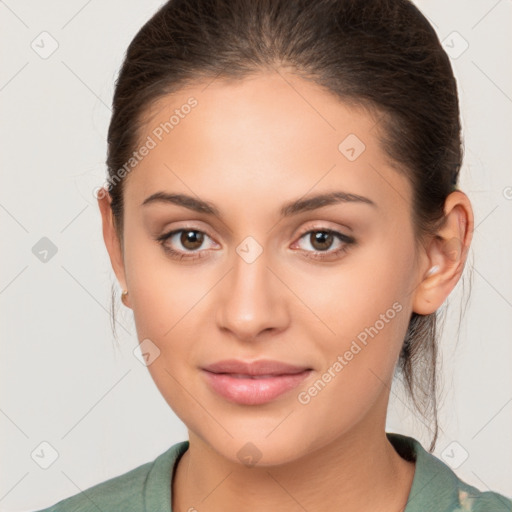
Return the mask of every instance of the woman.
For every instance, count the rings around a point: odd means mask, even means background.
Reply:
[[[436,358],[436,313],[462,276],[475,225],[470,200],[457,186],[462,154],[457,88],[450,63],[431,25],[410,1],[300,0],[170,0],[146,23],[130,44],[116,86],[108,138],[108,184],[98,195],[105,243],[127,307],[133,310],[138,337],[148,370],[166,401],[188,428],[189,440],[174,445],[155,460],[67,499],[46,510],[120,510],[176,511],[276,510],[413,511],[511,510],[512,500],[495,492],[484,492],[460,480],[447,464],[432,455],[437,435],[435,382]],[[390,388],[395,371],[399,371],[420,413],[434,419],[432,443],[428,451],[414,438],[384,431]]]

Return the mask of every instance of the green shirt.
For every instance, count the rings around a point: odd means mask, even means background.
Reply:
[[[188,448],[189,441],[183,441],[173,445],[153,461],[141,465],[125,473],[95,485],[80,493],[62,500],[48,508],[36,512],[171,512],[171,476],[180,457]],[[421,444],[414,438],[394,433],[386,433],[387,437],[400,455],[404,458],[416,461],[415,473],[407,504],[404,512],[512,512],[512,500],[500,494],[490,491],[483,492],[459,479],[449,466],[423,448]]]

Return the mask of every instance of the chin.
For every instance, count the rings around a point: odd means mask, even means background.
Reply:
[[[250,468],[257,467],[268,467],[277,466],[293,462],[302,456],[298,451],[298,447],[304,448],[304,441],[301,435],[297,438],[287,432],[286,435],[271,434],[268,438],[265,430],[254,431],[254,435],[248,432],[246,436],[236,436],[236,438],[226,438],[227,436],[218,439],[202,438],[209,445],[221,456],[233,463]]]

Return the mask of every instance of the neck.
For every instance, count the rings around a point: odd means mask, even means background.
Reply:
[[[189,432],[189,447],[178,463],[173,481],[172,491],[174,512],[186,512],[195,510],[212,512],[250,510],[255,512],[273,510],[287,511],[340,509],[345,512],[380,511],[400,512],[404,510],[413,480],[415,464],[401,458],[388,440],[382,423],[367,422],[336,438],[330,443],[292,462],[276,466],[258,467],[247,467],[228,460],[213,450],[200,438]]]

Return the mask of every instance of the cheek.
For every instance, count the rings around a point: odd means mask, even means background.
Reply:
[[[400,247],[401,241],[385,244],[386,240],[381,240],[362,251],[345,267],[341,265],[339,271],[331,272],[328,280],[309,277],[303,284],[301,293],[307,294],[310,309],[317,312],[322,321],[302,322],[301,329],[306,339],[314,340],[319,350],[324,356],[324,372],[330,368],[336,377],[326,376],[333,394],[325,393],[326,404],[331,400],[346,408],[365,407],[382,388],[385,381],[389,386],[410,318],[411,283],[413,254],[410,248]]]
[[[189,315],[194,315],[194,308],[208,289],[207,283],[197,279],[197,273],[193,266],[179,265],[168,257],[158,243],[148,239],[147,235],[134,233],[126,239],[125,248],[125,266],[135,322],[140,339],[147,338],[154,338],[160,341],[173,336],[175,327],[181,319],[190,322],[190,318],[183,318]]]
[[[377,239],[349,255],[339,266],[302,272],[293,277],[291,273],[288,277],[294,284],[294,291],[308,308],[303,318],[310,319],[310,323],[302,322],[316,332],[316,336],[311,335],[311,339],[317,339],[320,329],[327,346],[335,344],[337,350],[352,339],[359,338],[362,342],[371,336],[387,339],[391,343],[400,343],[400,336],[408,322],[407,312],[410,308],[413,268],[411,261],[413,257],[411,250],[401,246],[400,241],[392,242],[383,238]]]

